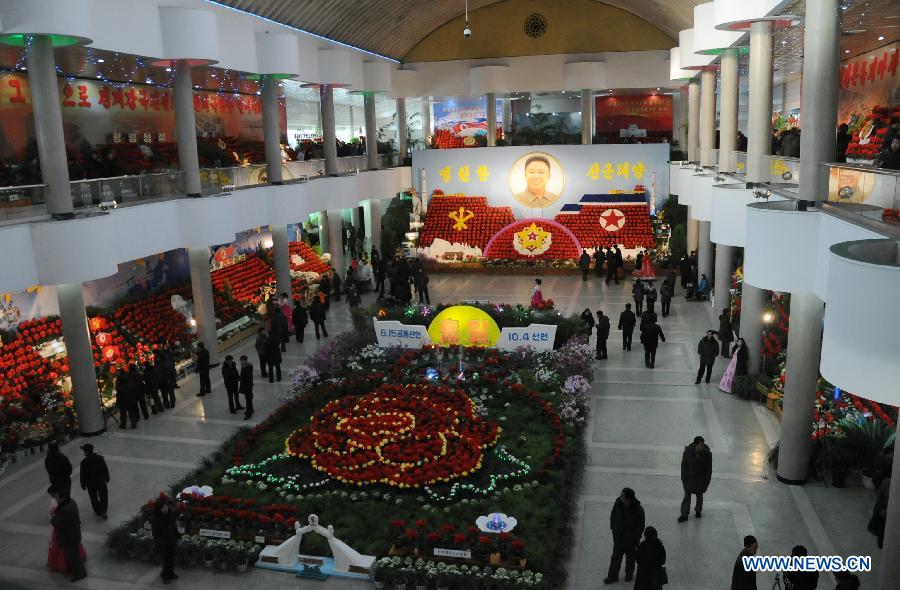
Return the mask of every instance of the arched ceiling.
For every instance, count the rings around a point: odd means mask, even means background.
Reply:
[[[213,0],[217,3],[254,14],[331,39],[385,56],[400,60],[433,30],[464,14],[464,0]],[[654,25],[677,41],[678,31],[691,27],[694,6],[709,0],[606,0],[602,3],[625,10]],[[469,0],[469,12],[506,0]]]

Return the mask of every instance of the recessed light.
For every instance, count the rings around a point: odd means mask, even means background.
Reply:
[[[97,60],[97,63],[105,63],[105,60],[101,58]]]
[[[849,49],[845,49],[844,52],[846,54],[850,53],[850,50]]]
[[[882,41],[886,38],[882,35],[881,35],[877,38],[878,41]]]

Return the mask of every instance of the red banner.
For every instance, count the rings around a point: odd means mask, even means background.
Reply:
[[[644,95],[605,96],[596,98],[596,133],[601,134],[617,134],[622,130],[644,130],[650,134],[671,133],[673,128],[673,101],[671,95]],[[631,132],[631,136],[641,137]]]

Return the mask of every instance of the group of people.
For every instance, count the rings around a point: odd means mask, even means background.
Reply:
[[[387,260],[380,257],[376,258],[377,250],[373,249],[372,259],[375,281],[375,290],[380,300],[384,299],[387,303],[396,302],[403,305],[410,305],[415,295],[419,304],[430,305],[430,295],[428,286],[430,282],[430,278],[420,259],[416,257],[410,261],[403,257]]]
[[[605,268],[605,284],[609,285],[610,281],[614,281],[617,285],[623,276],[624,259],[621,251],[617,244],[608,248],[595,245],[593,256],[588,253],[586,249],[583,249],[578,262],[582,275],[582,280],[586,281],[592,267],[592,259],[593,261],[593,270],[596,277],[603,278]]]
[[[696,251],[691,251],[690,254],[683,255],[678,264],[681,281],[681,285],[686,291],[686,295],[687,299],[702,300],[708,298],[710,291],[709,279],[705,273],[698,273],[698,259]]]
[[[148,361],[141,366],[136,363],[129,363],[126,368],[118,373],[115,384],[116,402],[119,412],[119,427],[125,429],[130,421],[131,429],[136,429],[141,417],[147,420],[151,414],[163,413],[166,409],[174,408],[176,402],[175,391],[178,387],[175,357],[172,350],[168,345],[155,349],[153,362]],[[148,398],[151,403],[148,410]],[[201,381],[201,391],[204,385]],[[206,357],[208,365],[208,353]]]

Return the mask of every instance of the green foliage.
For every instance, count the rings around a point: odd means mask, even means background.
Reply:
[[[843,440],[853,457],[853,463],[864,469],[870,469],[875,465],[883,451],[895,442],[896,428],[888,426],[881,420],[866,420],[860,423],[850,418],[844,418],[834,423],[834,429],[842,434]]]
[[[672,226],[672,234],[669,243],[670,258],[674,261],[679,261],[687,252],[687,241],[685,225],[683,224],[680,224]]]
[[[392,199],[387,209],[382,216],[382,238],[379,246],[383,256],[388,256],[398,248],[404,240],[404,235],[409,229],[409,216],[412,212],[412,201],[401,194]]]
[[[687,208],[679,204],[678,195],[669,195],[664,205],[659,211],[665,222],[674,228],[677,225],[683,225],[687,223]]]
[[[223,285],[223,295],[225,299],[228,304],[233,304],[237,301],[234,299],[233,292],[230,282],[227,278]]]

